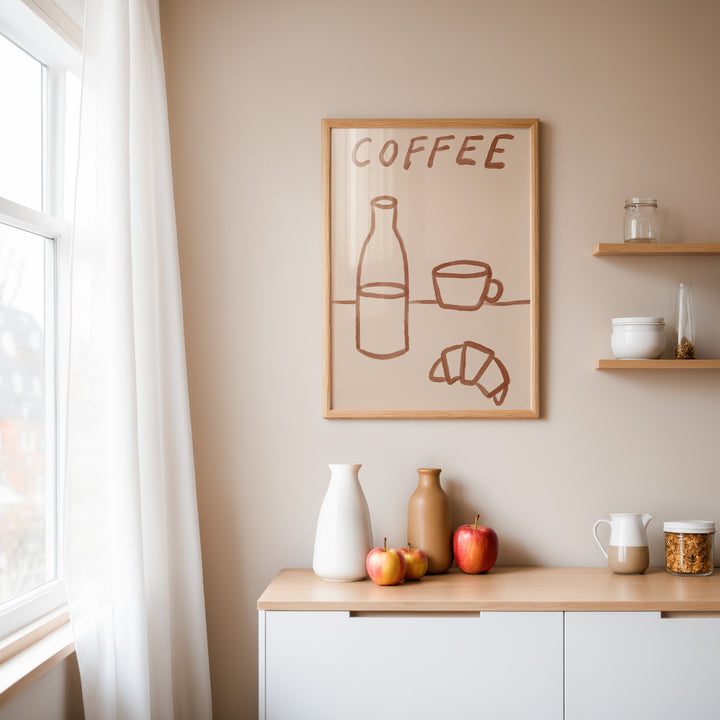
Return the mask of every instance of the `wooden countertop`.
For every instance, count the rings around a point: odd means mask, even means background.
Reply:
[[[327,611],[331,610],[376,612],[561,611],[617,611],[720,612],[720,571],[706,577],[682,577],[670,575],[662,568],[649,568],[644,575],[617,575],[605,568],[497,567],[485,575],[466,575],[454,568],[446,574],[428,576],[416,582],[405,582],[398,586],[380,587],[368,579],[351,583],[337,583],[320,580],[310,569],[284,569],[279,573],[259,598],[257,605],[259,610]]]

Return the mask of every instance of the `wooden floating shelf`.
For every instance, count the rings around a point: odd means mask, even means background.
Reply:
[[[715,255],[720,256],[720,243],[677,243],[673,244],[653,243],[602,243],[595,245],[593,251],[594,256],[671,256],[691,255],[710,256]]]
[[[601,370],[628,369],[635,370],[676,370],[680,371],[701,370],[711,370],[715,369],[720,370],[720,359],[706,359],[684,360],[667,359],[651,360],[634,360],[602,359],[597,361],[596,365],[596,369]]]

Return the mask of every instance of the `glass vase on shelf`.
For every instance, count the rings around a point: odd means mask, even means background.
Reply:
[[[674,343],[674,358],[679,359],[696,359],[696,330],[694,316],[692,284],[688,283],[680,283],[678,287],[675,320]]]

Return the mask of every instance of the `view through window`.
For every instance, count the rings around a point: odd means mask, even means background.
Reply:
[[[0,196],[38,211],[42,211],[43,189],[43,122],[44,68],[41,63],[5,38],[0,36],[0,126]]]
[[[64,66],[53,64],[39,50],[39,59],[0,33],[0,239],[0,636],[33,618],[22,608],[56,608],[61,571],[59,504],[56,437],[58,428],[56,342],[58,249],[67,252],[72,193],[64,191],[73,185],[78,126],[79,79]],[[52,595],[53,606],[43,602]]]
[[[0,603],[44,584],[56,576],[55,519],[55,498],[53,458],[48,451],[48,434],[54,432],[54,409],[52,399],[52,381],[47,383],[47,375],[54,362],[46,341],[45,322],[46,287],[50,284],[45,279],[46,251],[52,253],[52,245],[46,238],[5,225],[0,225]]]

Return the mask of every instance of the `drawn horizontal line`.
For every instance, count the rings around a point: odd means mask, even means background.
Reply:
[[[493,303],[485,303],[482,307],[505,306],[509,306],[527,304],[531,302],[528,298],[527,300],[516,300],[500,301]],[[419,300],[409,300],[409,304],[427,304],[438,305],[437,301],[433,299],[421,299]],[[356,305],[356,300],[333,300],[331,304]]]

